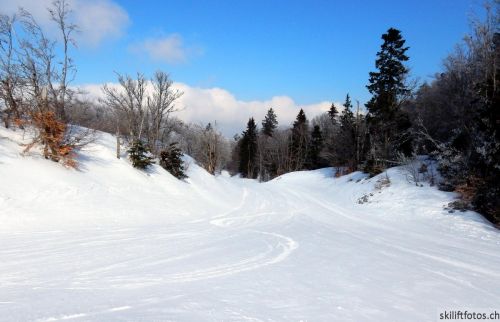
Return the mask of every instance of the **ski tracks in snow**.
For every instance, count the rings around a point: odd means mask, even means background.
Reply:
[[[276,233],[256,232],[256,234],[260,234],[269,237],[274,240],[266,240],[267,247],[265,251],[251,257],[243,259],[234,263],[207,268],[190,272],[186,272],[169,275],[164,280],[164,282],[171,283],[186,282],[190,282],[212,278],[222,277],[261,268],[270,265],[278,263],[284,260],[298,247],[298,243],[288,237]]]

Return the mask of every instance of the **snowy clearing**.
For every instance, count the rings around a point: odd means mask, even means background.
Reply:
[[[449,213],[443,208],[454,196],[429,186],[419,187],[408,183],[399,169],[389,169],[390,187],[375,189],[376,181],[386,174],[370,179],[359,172],[333,180],[333,169],[290,173],[265,184],[223,175],[213,177],[190,161],[187,181],[179,181],[155,164],[147,173],[132,168],[127,160],[114,158],[114,138],[106,133],[79,155],[80,170],[69,170],[35,155],[20,157],[21,132],[12,132],[1,128],[0,134],[0,320],[13,321],[95,320],[100,321],[406,321],[436,321],[438,313],[447,309],[500,308],[500,233],[472,211]],[[368,195],[368,203],[357,204],[362,195]]]

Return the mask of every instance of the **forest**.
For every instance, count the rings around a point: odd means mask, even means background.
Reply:
[[[78,68],[73,62],[71,54],[77,47],[73,37],[78,28],[69,18],[70,6],[62,0],[53,3],[49,13],[59,32],[57,37],[48,36],[30,12],[21,9],[14,15],[0,15],[0,114],[4,127],[25,132],[31,139],[23,150],[41,149],[44,158],[71,168],[78,168],[78,151],[94,139],[97,130],[116,134],[116,155],[119,159],[125,149],[133,167],[144,169],[156,162],[179,179],[186,178],[182,156],[187,153],[212,175],[227,169],[231,174],[265,182],[289,172],[334,167],[338,176],[361,170],[374,176],[393,166],[406,166],[415,185],[425,179],[442,190],[457,192],[461,198],[451,205],[454,209],[475,210],[497,226],[500,222],[500,15],[498,1],[485,5],[484,18],[471,21],[469,33],[443,61],[443,66],[430,81],[420,82],[412,77],[407,63],[412,59],[406,54],[412,42],[395,25],[381,35],[380,50],[374,54],[374,69],[367,72],[367,88],[372,98],[367,102],[353,101],[347,92],[342,106],[332,104],[328,112],[310,119],[303,110],[298,111],[294,124],[282,124],[271,105],[263,120],[249,119],[245,130],[231,138],[224,137],[213,120],[204,124],[188,124],[175,116],[179,108],[176,103],[183,93],[173,88],[173,81],[166,71],[158,71],[149,77],[140,72],[135,75],[116,73],[116,84],[102,86],[102,95],[98,98],[91,98],[72,83]],[[437,164],[438,173],[434,173],[424,165],[416,169],[411,166],[420,155]]]

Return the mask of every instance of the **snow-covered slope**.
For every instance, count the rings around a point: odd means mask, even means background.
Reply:
[[[35,155],[20,157],[22,134],[0,128],[0,320],[33,320],[164,321],[434,321],[445,309],[498,308],[500,298],[500,233],[473,212],[449,213],[442,209],[454,196],[427,186],[417,187],[408,183],[398,169],[389,169],[390,186],[376,189],[377,180],[385,178],[386,174],[370,179],[358,172],[334,180],[331,169],[291,173],[264,184],[223,175],[214,178],[189,159],[189,179],[180,182],[156,165],[146,173],[132,168],[127,160],[114,158],[114,137],[105,134],[79,155],[80,170],[69,170]],[[369,202],[357,203],[366,194]]]

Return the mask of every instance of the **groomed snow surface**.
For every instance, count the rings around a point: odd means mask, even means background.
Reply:
[[[387,174],[370,179],[358,172],[334,180],[332,169],[289,173],[265,184],[223,175],[211,176],[189,159],[188,179],[180,182],[156,165],[146,172],[134,169],[126,158],[115,159],[115,138],[105,133],[79,154],[80,170],[71,170],[41,158],[37,152],[21,157],[22,132],[1,129],[0,136],[0,321],[56,321],[60,320],[97,321],[437,321],[439,312],[451,309],[482,308],[500,309],[500,233],[477,214],[470,212],[449,213],[442,207],[455,197],[427,185],[419,187],[409,183],[398,168],[388,170],[391,186],[376,190],[376,182]],[[367,203],[357,204],[362,195],[369,195]]]

